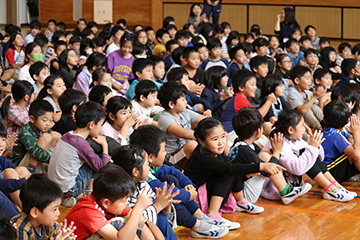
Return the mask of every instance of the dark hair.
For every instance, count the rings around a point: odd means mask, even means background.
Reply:
[[[171,51],[171,47],[174,45],[178,45],[178,43],[174,40],[169,40],[165,45],[166,51],[170,52]]]
[[[222,26],[220,27],[223,27],[224,30],[226,27],[230,27],[231,29],[231,26],[229,22],[224,21],[220,24]]]
[[[162,35],[169,34],[169,32],[165,29],[163,27],[162,29],[158,29],[156,32],[156,38],[159,42],[159,38],[160,39],[164,36]]]
[[[35,42],[42,48],[48,44],[49,42],[49,41],[45,34],[43,33],[39,33],[35,36],[34,41]]]
[[[260,99],[262,99],[269,95],[270,94],[275,92],[276,87],[280,86],[280,85],[284,84],[283,80],[282,79],[279,75],[275,74],[271,74],[267,75],[262,84]]]
[[[174,62],[179,65],[181,65],[181,56],[183,55],[184,47],[179,47],[175,49],[174,49],[172,53],[171,52],[171,57]]]
[[[310,37],[306,36],[303,36],[299,39],[299,43],[304,43],[306,41],[310,41],[311,43],[311,41]]]
[[[268,56],[265,56],[267,61],[268,71],[268,73],[273,73],[275,68],[275,62],[273,58]]]
[[[320,37],[319,44],[326,43],[326,42],[330,43],[330,40],[326,37]]]
[[[295,79],[297,78],[301,79],[300,78],[303,76],[308,72],[312,73],[308,67],[302,66],[297,66],[295,67],[290,71],[289,75],[291,80],[295,83]]]
[[[88,99],[91,101],[98,103],[103,106],[104,100],[105,100],[105,96],[111,93],[111,89],[109,87],[102,85],[96,85],[98,86],[94,86],[90,91],[88,95]]]
[[[158,93],[158,98],[163,108],[166,110],[170,109],[169,104],[169,102],[176,104],[178,99],[185,96],[188,92],[185,87],[181,84],[177,82],[170,81],[163,84]]]
[[[101,47],[105,46],[105,40],[104,38],[99,36],[95,36],[91,41],[91,46],[92,48]]]
[[[315,80],[316,79],[321,80],[321,78],[328,74],[332,75],[331,74],[331,71],[328,69],[324,68],[320,68],[318,69],[314,72],[313,76],[314,82]]]
[[[33,116],[36,121],[38,117],[43,115],[48,112],[54,112],[54,108],[53,107],[48,101],[44,100],[37,100],[33,102],[32,102],[29,109],[29,116]]]
[[[318,53],[316,49],[310,48],[309,49],[305,49],[303,50],[304,54],[305,59],[308,55],[315,54],[318,58]]]
[[[226,43],[228,51],[230,51],[231,50],[233,46],[231,44],[232,40],[237,39],[238,39],[240,43],[240,33],[237,31],[231,31],[229,34],[229,35],[226,40]]]
[[[334,88],[331,94],[331,100],[339,100],[339,97],[343,102],[348,103],[349,103],[354,100],[353,99],[354,92],[352,88],[350,87],[350,83],[349,85],[343,86],[341,86]]]
[[[196,6],[200,7],[202,9],[201,5],[199,3],[195,3],[191,5],[190,10],[189,17],[195,17],[194,13],[193,12],[193,8]]]
[[[236,112],[232,120],[233,127],[239,139],[240,140],[244,140],[248,139],[253,136],[256,131],[260,128],[262,127],[263,121],[264,121],[262,116],[258,110],[254,108],[246,107],[245,107],[240,109],[240,110]]]
[[[199,27],[200,25],[199,35],[202,35],[205,39],[209,39],[211,37],[213,36],[209,36],[210,34],[214,29],[213,25],[208,22],[206,23],[203,22],[198,25]]]
[[[238,51],[241,50],[243,50],[245,54],[245,51],[243,47],[239,46],[236,46],[232,48],[229,50],[229,56],[231,60],[235,59]]]
[[[143,29],[140,30],[135,33],[135,42],[138,42],[138,38],[140,34],[140,33],[144,32],[146,35],[146,31]],[[141,25],[136,25],[139,26]]]
[[[153,28],[149,26],[150,27],[146,27],[145,29],[146,33],[149,31],[154,31],[154,29]]]
[[[66,42],[61,40],[62,41],[57,41],[54,45],[54,50],[56,51],[59,46],[66,46],[67,48],[67,43]]]
[[[110,32],[114,24],[111,22],[109,22],[105,24],[104,23],[103,30],[104,31],[100,32],[99,36],[102,37],[107,40],[110,40],[111,34]],[[104,35],[102,34],[103,32],[104,34]],[[108,37],[105,37],[106,36]]]
[[[332,47],[326,47],[321,50],[321,54],[320,60],[319,62],[322,67],[327,68],[335,67],[336,65],[336,61],[332,62],[330,62],[329,58],[329,54],[332,52],[336,53],[336,50]]]
[[[62,115],[70,114],[72,109],[74,105],[77,106],[79,106],[82,102],[86,102],[86,96],[80,91],[72,89],[66,89],[63,94],[59,97],[58,101],[60,106],[61,112],[62,110]]]
[[[253,29],[252,30],[251,28],[250,33],[254,35],[252,36],[255,36],[255,38],[261,35],[260,30],[261,29],[255,28]]]
[[[360,44],[357,44],[353,46],[352,50],[352,54],[354,55],[357,54],[355,53],[360,54]]]
[[[136,33],[138,32],[135,32],[135,31],[137,27],[141,27],[141,30],[144,30],[142,29],[143,27],[143,26],[139,24],[135,25],[133,28],[133,32]]]
[[[183,55],[182,53],[184,59],[188,59],[189,58],[191,53],[198,53],[198,50],[194,47],[185,47],[183,51]]]
[[[94,21],[90,21],[89,23],[88,21],[87,28],[91,29],[93,27],[97,27],[98,29],[98,24]]]
[[[145,151],[138,146],[134,145],[125,145],[127,146],[122,146],[118,148],[115,152],[112,157],[112,161],[113,160],[115,165],[122,167],[132,178],[132,172],[134,168],[138,169],[142,175],[143,171],[143,166],[145,163]]]
[[[174,81],[179,82],[177,83],[181,83],[181,81],[184,75],[188,75],[188,72],[183,68],[182,68],[176,67],[178,68],[173,68],[168,72],[167,77],[167,78],[169,82]]]
[[[289,138],[289,134],[288,129],[290,126],[294,128],[297,126],[303,117],[297,110],[290,109],[292,110],[284,110],[279,113],[278,120],[276,124],[275,125],[275,129],[270,133],[270,137],[273,137],[273,135],[280,132],[281,133],[285,136],[283,137]]]
[[[86,64],[85,64],[88,69],[89,70],[93,70],[91,69],[95,66],[99,68],[101,68],[106,65],[107,59],[105,55],[101,53],[95,52],[94,51],[87,59]]]
[[[222,43],[221,42],[218,38],[214,37],[210,38],[209,38],[207,43],[206,46],[210,52],[213,48],[220,47],[220,48],[222,47]]]
[[[338,52],[341,53],[342,53],[345,48],[350,48],[350,52],[352,50],[351,45],[349,43],[345,42],[340,44],[339,44],[338,48]]]
[[[66,29],[66,24],[63,22],[59,22],[55,25],[63,31],[67,30]]]
[[[105,112],[101,105],[98,103],[91,101],[90,101],[83,104],[78,107],[75,113],[75,117],[76,123],[77,128],[85,128],[88,124],[88,123],[92,121],[96,124],[102,120],[100,119],[105,119]]]
[[[119,19],[119,21],[118,19],[116,23],[119,25],[122,24],[124,26],[128,25],[127,24],[127,21],[124,19]]]
[[[84,50],[88,47],[92,48],[91,47],[91,42],[92,40],[88,38],[82,38],[80,46],[80,54],[86,56],[86,51]]]
[[[177,28],[174,24],[170,24],[168,25],[164,28],[168,31],[172,30],[176,30],[177,32]]]
[[[224,67],[220,66],[215,66],[208,68],[204,73],[204,83],[206,87],[212,90],[217,89],[221,89],[221,80],[226,74],[227,76],[227,71]]]
[[[99,68],[97,69],[93,72],[92,77],[93,82],[92,81],[91,87],[95,86],[94,85],[93,83],[96,82],[100,83],[101,80],[104,74],[110,74],[110,71],[107,69]]]
[[[1,115],[3,119],[8,119],[8,113],[9,111],[11,98],[13,98],[15,102],[17,102],[21,100],[27,95],[29,95],[30,99],[34,91],[32,84],[25,80],[19,80],[14,82],[14,83],[11,87],[11,91],[12,97],[10,96],[6,97],[2,105],[1,111]]]
[[[101,200],[105,198],[109,199],[112,203],[122,198],[127,197],[135,188],[135,184],[133,180],[124,170],[124,169],[114,164],[108,164],[101,169],[94,175],[93,191],[92,195],[94,196],[96,202],[100,205]],[[113,214],[119,214],[117,213],[110,213]]]
[[[263,56],[260,56],[258,55],[252,58],[251,59],[249,65],[250,63],[250,67],[253,72],[254,72],[254,69],[258,69],[259,66],[263,64],[268,64],[267,57]]]
[[[316,32],[316,28],[315,27],[311,25],[307,25],[304,30],[305,34],[307,34],[310,28],[313,28]]]
[[[197,141],[199,142],[199,140],[205,140],[208,135],[210,130],[214,128],[219,126],[223,127],[223,126],[220,121],[214,118],[210,117],[209,118],[205,118],[200,121],[197,126],[194,132],[194,135]]]
[[[286,49],[290,48],[291,45],[294,44],[294,43],[299,45],[299,43],[296,39],[292,38],[288,38],[290,39],[285,43],[285,47]]]
[[[93,31],[90,29],[86,27],[81,33],[82,34],[80,34],[82,39],[84,39],[91,35],[94,35]]]
[[[75,53],[75,50],[71,49],[66,49],[60,54],[59,58],[59,62],[61,66],[67,66],[67,61],[68,55],[70,51],[74,51]]]
[[[238,93],[239,91],[239,87],[245,87],[246,82],[252,78],[256,78],[255,74],[247,70],[241,70],[243,69],[239,70],[232,75],[231,80],[234,89],[234,93]]]
[[[285,19],[284,21],[285,25],[292,27],[295,25],[299,25],[298,24],[295,18],[295,13],[293,9],[294,8],[286,7],[283,9],[285,13]]]
[[[65,34],[64,32],[60,30],[56,30],[53,34],[51,40],[52,43],[55,44],[59,41],[60,37],[64,36],[65,38]]]
[[[109,31],[104,30],[100,32],[98,36],[99,37],[103,39],[105,41],[110,40],[112,35],[111,34]]]
[[[193,24],[189,23],[185,23],[183,26],[183,30],[189,31],[190,25],[191,26],[195,26]],[[192,34],[189,32],[190,37]]]
[[[152,55],[148,58],[153,62],[154,68],[158,63],[163,62],[165,63],[164,59],[161,57],[156,55]]]
[[[285,57],[289,57],[289,55],[285,53],[280,53],[282,54],[278,54],[276,57],[276,62],[278,63],[282,63],[282,61],[283,61]]]
[[[18,32],[16,32],[11,35],[9,40],[10,44],[10,48],[15,49],[15,45],[13,43],[15,40],[17,35],[20,35],[22,38],[22,34]]]
[[[203,43],[203,39],[199,36],[194,36],[191,41],[191,42],[197,49],[201,48],[202,47],[206,47]],[[201,47],[200,46],[201,44]]]
[[[251,53],[253,52],[253,48],[252,44],[245,42],[241,42],[243,43],[238,44],[244,49],[245,53]]]
[[[163,28],[167,27],[168,26],[170,22],[175,22],[174,18],[172,16],[168,16],[164,18],[163,23]]]
[[[25,53],[26,61],[25,65],[27,63],[30,61],[30,57],[27,55],[31,55],[32,51],[36,48],[35,47],[39,46],[36,42],[32,42],[28,44],[27,45],[25,49]],[[19,79],[22,80],[26,80],[24,79]]]
[[[268,40],[267,40],[264,38],[262,37],[260,37],[256,39],[253,43],[253,45],[254,49],[259,48],[263,46],[268,46],[269,44]]]
[[[41,25],[40,21],[36,20],[32,20],[34,21],[31,21],[29,25],[30,29],[36,29],[41,30]]]
[[[188,31],[184,30],[180,30],[176,32],[175,36],[175,40],[178,40],[182,38],[189,39],[190,37],[190,33]]]
[[[143,125],[145,126],[141,126],[133,132],[130,136],[130,144],[139,146],[145,150],[148,155],[152,154],[156,157],[157,157],[160,151],[160,144],[167,141],[165,133],[162,131],[157,127],[150,125]]]
[[[246,35],[245,33],[244,41],[245,41],[250,38],[253,38],[251,39],[255,40],[255,38],[253,34],[251,33],[247,33]]]
[[[216,27],[215,25],[214,32],[217,34],[223,34],[224,33],[224,29],[221,25],[217,25]]]
[[[353,68],[354,70],[355,66],[356,68],[357,62],[356,60],[352,58],[347,58],[349,59],[344,59],[341,64],[341,68],[342,72],[345,76],[349,76]]]
[[[337,100],[333,100],[325,106],[323,111],[324,117],[324,121],[326,126],[331,128],[335,128],[337,129],[342,128],[346,125],[348,121],[351,116],[351,112],[349,108],[343,101]]]
[[[133,62],[132,69],[134,76],[137,78],[136,72],[142,73],[142,72],[145,68],[149,66],[153,67],[153,63],[150,59],[144,58],[138,58]],[[150,78],[149,80],[151,80]]]
[[[80,18],[77,20],[77,24],[78,24],[82,21],[86,24],[87,23],[85,19],[84,18]]]
[[[136,42],[133,47],[132,55],[135,56],[140,54],[146,52],[146,46],[139,42]]]
[[[41,212],[50,204],[55,201],[63,198],[63,193],[60,187],[56,183],[51,180],[44,174],[33,174],[22,186],[20,192],[20,199],[22,203],[23,211],[25,214],[29,215],[32,208],[36,207]]]
[[[125,29],[122,27],[117,25],[115,26],[111,29],[111,35],[114,36],[115,36],[118,31],[124,31],[125,33]]]
[[[49,96],[48,89],[52,89],[53,86],[56,79],[61,79],[65,84],[63,77],[61,75],[55,74],[47,77],[44,82],[44,86],[39,93],[37,97],[38,100],[42,100],[43,99],[47,96]]]
[[[131,42],[133,46],[134,44],[134,39],[133,35],[129,34],[130,33],[125,32],[123,36],[121,38],[120,43],[120,47],[122,47],[126,44],[124,43],[128,41]]]
[[[76,35],[75,35],[71,37],[69,41],[69,44],[80,43],[81,43],[81,37]]]
[[[117,116],[117,112],[120,110],[124,110],[129,108],[132,109],[132,105],[126,98],[118,96],[116,96],[109,99],[107,104],[106,107],[106,120],[109,124],[113,124],[113,120],[110,119],[110,112],[114,117],[116,120]]]
[[[147,98],[149,94],[153,93],[158,92],[158,88],[155,83],[151,80],[143,80],[138,83],[135,88],[135,95],[134,99],[135,99],[139,101],[142,94],[145,98]]]
[[[8,218],[9,217],[4,214],[6,213],[1,213],[0,216],[0,239],[12,240],[16,240],[17,237],[17,233],[15,228],[14,227],[10,222]]]

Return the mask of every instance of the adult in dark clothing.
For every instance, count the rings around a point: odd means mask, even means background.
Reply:
[[[277,20],[274,29],[275,34],[279,35],[280,47],[282,48],[284,47],[284,43],[289,39],[291,34],[294,29],[300,29],[300,25],[298,23],[295,18],[295,13],[293,9],[289,7],[287,7],[282,10],[281,14],[277,14]]]

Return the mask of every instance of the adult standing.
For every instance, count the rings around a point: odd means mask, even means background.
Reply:
[[[212,12],[213,25],[214,27],[218,25],[219,21],[220,14],[221,10],[221,6],[222,0],[204,0],[204,8],[203,10],[206,15],[206,17],[209,21],[210,20],[210,16]]]
[[[274,28],[274,32],[279,35],[280,47],[282,48],[284,47],[284,43],[289,39],[291,34],[294,29],[300,29],[300,25],[298,23],[295,18],[295,13],[293,9],[294,8],[287,7],[282,10],[281,14],[277,14],[277,20]]]

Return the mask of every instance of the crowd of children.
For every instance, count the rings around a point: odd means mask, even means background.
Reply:
[[[262,36],[260,26],[254,24],[242,43],[240,34],[228,22],[218,23],[222,0],[206,0],[203,13],[201,4],[192,4],[188,22],[180,30],[172,17],[165,17],[161,30],[136,25],[132,31],[128,30],[125,19],[106,24],[100,33],[97,23],[79,19],[75,31],[66,31],[66,24],[51,19],[45,32],[41,34],[41,24],[37,21],[30,22],[30,32],[23,38],[20,28],[11,24],[6,26],[0,50],[1,59],[0,188],[1,233],[7,231],[7,239],[178,239],[173,230],[179,225],[191,229],[190,233],[193,238],[219,238],[240,227],[240,223],[222,218],[221,213],[244,212],[257,215],[266,209],[255,204],[259,197],[290,203],[310,190],[312,186],[301,178],[305,174],[323,188],[323,199],[344,202],[352,200],[357,194],[344,188],[341,183],[350,179],[359,179],[360,169],[360,72],[359,59],[360,45],[339,44],[338,55],[326,37],[317,37],[315,26],[309,25],[304,28],[304,36],[290,9],[285,7],[274,28],[278,35]],[[71,208],[63,223],[57,224],[60,205]],[[214,24],[209,23],[210,14]]]

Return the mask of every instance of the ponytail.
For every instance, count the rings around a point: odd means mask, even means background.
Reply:
[[[275,122],[273,126],[275,129],[271,132],[269,137],[273,137],[275,133],[281,133],[287,138],[289,137],[288,128],[291,127],[295,128],[299,123],[302,118],[302,115],[296,110],[284,110],[280,112],[278,119],[279,120]]]

